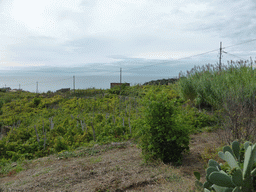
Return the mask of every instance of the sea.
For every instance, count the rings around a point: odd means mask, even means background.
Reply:
[[[177,78],[180,72],[186,73],[186,71],[192,69],[194,64],[182,63],[177,63],[165,65],[158,65],[155,63],[150,63],[149,65],[117,66],[115,65],[111,66],[97,65],[95,64],[90,66],[88,65],[84,66],[72,67],[22,67],[18,68],[16,67],[0,69],[0,88],[9,87],[12,89],[21,89],[25,91],[41,93],[50,91],[54,92],[62,88],[79,89],[86,89],[90,88],[103,89],[109,89],[111,83],[130,83],[131,86],[139,84],[143,84],[146,82],[160,79]]]

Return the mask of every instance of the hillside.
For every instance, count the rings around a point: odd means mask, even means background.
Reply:
[[[204,176],[206,166],[209,159],[219,160],[217,152],[221,150],[220,146],[229,145],[235,140],[242,142],[247,141],[254,143],[256,139],[256,111],[255,107],[256,99],[256,71],[244,63],[238,62],[220,69],[212,65],[194,68],[176,82],[168,85],[143,85],[114,87],[108,90],[89,89],[72,91],[64,93],[54,93],[50,92],[41,94],[22,92],[0,92],[0,126],[1,130],[0,149],[0,172],[3,190],[40,191],[40,190],[53,191],[134,191],[138,190],[171,191],[189,191],[195,186],[193,172],[198,170]],[[227,174],[232,174],[226,164],[222,164],[221,169],[225,170]],[[239,152],[243,155],[243,146]]]
[[[113,191],[117,192],[128,191],[178,191],[182,192],[192,190],[195,184],[195,178],[192,171],[199,171],[204,176],[204,160],[206,163],[205,155],[214,155],[205,150],[210,148],[220,146],[217,133],[203,133],[191,136],[190,150],[189,154],[184,155],[183,164],[179,167],[158,163],[144,164],[141,155],[141,151],[132,140],[124,143],[114,143],[100,146],[96,145],[91,148],[81,148],[73,152],[67,153],[63,153],[33,160],[26,161],[16,166],[21,166],[24,170],[16,174],[12,172],[7,173],[4,177],[0,178],[1,188],[4,191],[22,191],[26,192],[43,191],[74,191],[79,192],[86,191],[90,192],[97,191]]]

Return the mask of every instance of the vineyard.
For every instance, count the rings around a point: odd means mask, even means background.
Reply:
[[[184,103],[175,90],[175,85],[169,86],[164,85],[146,86],[142,86],[138,85],[133,87],[123,87],[120,94],[120,88],[115,88],[108,90],[100,90],[94,89],[82,90],[78,90],[74,93],[61,94],[51,93],[39,94],[24,92],[18,92],[14,93],[8,92],[1,92],[1,103],[2,103],[0,120],[2,130],[6,129],[8,133],[5,137],[3,134],[0,143],[1,150],[0,155],[1,160],[9,160],[16,161],[19,159],[30,159],[38,157],[46,156],[50,154],[67,150],[72,150],[82,145],[92,145],[96,143],[104,144],[105,143],[121,141],[133,138],[138,139],[144,134],[145,129],[145,116],[147,105],[159,97],[165,97],[171,101],[175,99],[177,106],[180,106],[177,116],[182,116],[179,121],[183,124],[191,125],[191,131],[195,131],[207,125],[212,121],[212,117],[198,111],[196,108],[186,107],[186,110],[181,107]]]
[[[21,162],[55,154],[62,155],[71,153],[81,147],[89,147],[117,142],[135,141],[141,149],[145,162],[150,162],[159,159],[166,164],[171,162],[175,165],[182,165],[182,154],[189,154],[190,135],[198,133],[220,130],[224,133],[220,137],[223,143],[230,144],[233,140],[244,141],[255,141],[255,105],[256,82],[254,69],[241,62],[236,62],[220,70],[212,65],[194,68],[178,80],[166,85],[166,81],[145,85],[126,86],[116,87],[107,90],[95,89],[77,90],[66,93],[57,93],[49,92],[40,94],[25,92],[0,92],[0,125],[1,129],[0,152],[0,173],[3,177],[15,168],[10,166],[13,162]],[[22,170],[17,168],[16,173]]]

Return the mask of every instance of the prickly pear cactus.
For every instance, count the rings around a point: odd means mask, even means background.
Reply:
[[[206,179],[207,181],[203,184],[204,192],[209,192],[213,190],[217,192],[250,192],[255,191],[253,188],[253,179],[256,174],[256,169],[254,165],[256,164],[256,144],[252,145],[249,141],[245,142],[244,147],[245,151],[244,158],[241,157],[241,150],[240,145],[238,141],[234,141],[231,146],[233,147],[225,146],[222,151],[218,153],[220,158],[227,162],[227,163],[230,168],[230,173],[226,173],[225,171],[221,170],[221,166],[214,160],[209,160],[208,167],[206,171]],[[198,181],[200,177],[197,176]],[[196,172],[195,175],[199,175]]]

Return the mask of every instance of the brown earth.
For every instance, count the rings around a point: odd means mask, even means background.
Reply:
[[[45,191],[58,192],[85,192],[108,191],[119,192],[146,191],[144,192],[164,191],[175,192],[194,191],[195,182],[194,171],[199,171],[204,179],[205,173],[205,164],[209,155],[216,153],[216,147],[221,146],[221,142],[217,133],[203,133],[191,136],[190,146],[190,150],[189,154],[184,155],[182,166],[177,167],[160,163],[144,164],[141,155],[141,150],[131,141],[123,143],[114,143],[100,146],[96,145],[92,148],[81,148],[75,152],[56,155],[51,156],[29,161],[24,161],[23,166],[24,170],[16,174],[11,172],[7,175],[0,177],[0,191],[16,192],[20,191],[27,192],[41,192]]]

